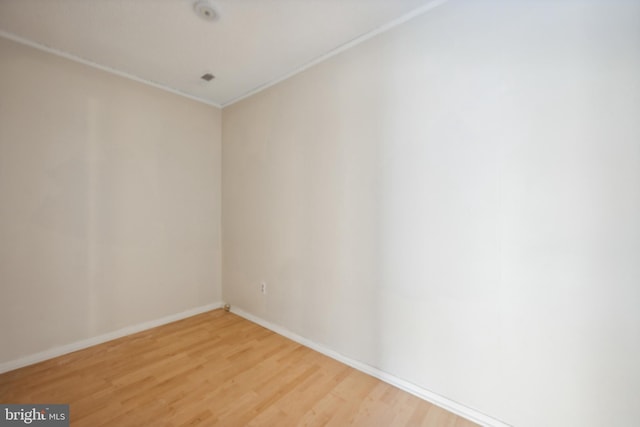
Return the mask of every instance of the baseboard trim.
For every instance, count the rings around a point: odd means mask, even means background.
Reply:
[[[316,351],[387,383],[471,421],[486,427],[511,427],[510,425],[445,397],[369,365],[350,358],[313,341],[303,337],[281,326],[270,322],[236,307],[232,306],[231,312],[235,314]]]
[[[37,363],[66,354],[83,349],[119,338],[166,324],[219,308],[223,306],[222,301],[194,308],[178,313],[170,315],[157,319],[133,325],[111,332],[50,349],[13,360],[8,362],[0,363],[0,373],[6,372]]]

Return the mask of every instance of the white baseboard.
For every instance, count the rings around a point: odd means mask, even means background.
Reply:
[[[281,335],[356,369],[370,375],[409,393],[480,425],[488,427],[510,427],[510,425],[480,412],[407,381],[369,365],[350,358],[277,325],[249,313],[232,305],[231,312]]]
[[[179,313],[170,315],[157,319],[130,326],[111,332],[50,349],[13,360],[8,362],[0,363],[0,373],[6,372],[43,361],[89,347],[119,338],[189,317],[223,307],[223,302],[217,302],[215,303],[190,309]]]

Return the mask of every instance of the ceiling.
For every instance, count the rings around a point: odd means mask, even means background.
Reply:
[[[194,0],[0,0],[0,35],[104,69],[218,106],[224,106],[285,78],[330,55],[429,9],[444,0],[208,0],[219,16],[213,23],[201,18],[194,13]],[[207,84],[199,77],[208,72],[216,77]]]

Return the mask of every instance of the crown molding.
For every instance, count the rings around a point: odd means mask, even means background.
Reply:
[[[386,24],[380,26],[353,39],[322,55],[284,75],[260,85],[253,89],[239,96],[227,101],[221,103],[222,109],[242,100],[252,96],[296,75],[343,52],[372,38],[380,34],[390,30],[415,18],[451,0],[434,0]]]
[[[223,108],[220,104],[185,93],[174,88],[122,71],[103,65],[94,62],[67,52],[44,45],[27,39],[6,31],[0,29],[0,37],[61,57],[93,68],[131,80],[183,97],[218,108]]]
[[[0,30],[0,36],[18,43],[61,57],[131,80],[165,91],[202,103],[222,109],[265,90],[306,70],[335,56],[376,36],[392,29],[430,11],[451,0],[433,0],[409,12],[394,20],[365,33],[310,61],[279,77],[266,82],[242,94],[227,101],[218,103],[185,93],[177,89],[122,71],[100,64],[64,51],[41,44],[6,31]]]

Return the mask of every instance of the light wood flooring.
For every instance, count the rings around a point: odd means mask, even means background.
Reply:
[[[402,426],[471,427],[475,424],[237,316],[219,309],[0,375],[0,403],[70,403],[71,426],[184,426],[188,425],[253,426]]]

